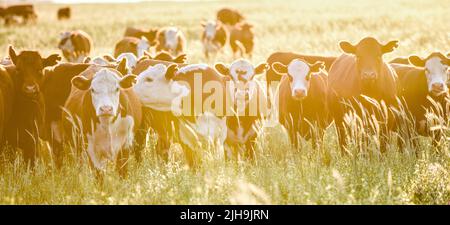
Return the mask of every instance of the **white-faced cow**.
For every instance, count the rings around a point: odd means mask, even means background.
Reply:
[[[211,21],[204,22],[200,25],[202,25],[204,29],[202,33],[202,38],[201,38],[204,50],[203,49],[206,59],[207,57],[208,60],[211,55],[214,59],[217,54],[225,45],[228,38],[228,34],[224,27],[219,21],[215,21],[209,20]]]
[[[322,142],[324,131],[330,124],[327,101],[328,89],[328,76],[325,71],[321,70],[325,68],[324,63],[320,61],[310,64],[302,59],[294,59],[287,65],[277,62],[272,65],[272,69],[277,73],[282,76],[281,82],[279,86],[279,121],[288,131],[291,141],[295,147],[298,147],[298,142],[297,133],[303,137],[308,139],[312,139],[313,147],[317,148],[318,144]]]
[[[163,50],[168,52],[173,55],[178,55],[184,52],[186,44],[186,39],[184,35],[179,28],[175,27],[164,27],[166,28],[162,28],[158,31],[156,39],[157,39],[156,52],[159,52]]]
[[[142,37],[141,39],[133,37],[124,37],[124,38],[117,43],[116,43],[114,52],[114,56],[115,58],[119,57],[120,54],[126,53],[130,53],[134,54],[137,58],[144,56],[144,52],[149,50],[150,46],[150,45],[148,41],[145,37]]]

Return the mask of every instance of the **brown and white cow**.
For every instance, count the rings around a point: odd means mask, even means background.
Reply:
[[[148,41],[145,37],[141,38],[141,39],[133,37],[124,37],[124,38],[117,43],[116,43],[114,52],[114,56],[116,59],[120,55],[124,53],[130,53],[134,54],[137,58],[144,56],[144,52],[149,50],[150,46],[149,42]]]
[[[184,52],[186,44],[186,39],[184,35],[179,28],[175,27],[165,27],[158,30],[156,38],[157,38],[156,52],[159,52],[163,50],[168,52],[173,55],[178,55]]]
[[[205,56],[208,60],[211,55],[214,58],[220,50],[224,47],[226,43],[228,38],[228,34],[226,30],[219,21],[215,21],[209,20],[211,21],[203,22],[201,24],[203,28],[204,28],[201,39],[203,46]]]
[[[17,53],[11,45],[9,48],[9,54],[12,64],[4,67],[13,82],[14,90],[13,96],[9,96],[8,104],[12,103],[12,111],[14,119],[8,121],[7,132],[7,140],[12,146],[23,150],[24,159],[28,162],[33,163],[37,153],[38,139],[44,135],[44,131],[45,105],[42,90],[42,83],[44,79],[43,72],[44,68],[55,65],[61,58],[58,54],[53,54],[46,58],[42,57],[38,51],[22,51]]]
[[[267,103],[265,89],[254,76],[264,73],[268,68],[267,63],[262,63],[255,67],[247,60],[243,59],[237,59],[228,66],[221,63],[215,65],[216,70],[223,75],[230,77],[231,82],[227,91],[230,91],[232,102],[231,102],[234,113],[230,115],[227,115],[227,126],[228,128],[227,141],[231,146],[235,147],[241,152],[244,146],[244,156],[253,158],[255,154],[255,148],[258,128],[257,126],[257,122],[266,117],[268,113]]]
[[[373,98],[379,105],[382,101],[389,107],[396,105],[397,83],[397,75],[391,66],[383,61],[383,55],[393,51],[398,45],[398,41],[391,41],[386,44],[381,44],[374,38],[370,37],[366,37],[357,44],[353,45],[346,41],[340,42],[340,48],[345,53],[338,57],[329,70],[329,98],[331,114],[336,124],[338,133],[341,150],[343,150],[347,143],[345,132],[346,128],[344,122],[344,118],[348,112],[354,112],[361,118],[363,114],[367,115],[362,119],[369,119],[374,115],[380,126],[380,151],[385,151],[387,135],[388,130],[392,128],[395,120],[393,115],[386,115],[377,108],[372,101],[366,99],[365,97]]]
[[[68,62],[80,63],[84,61],[84,58],[89,56],[91,51],[92,45],[92,40],[90,36],[85,32],[81,30],[74,31],[69,31],[61,33],[60,41],[57,47],[62,51],[63,55]]]
[[[295,59],[286,65],[279,62],[272,63],[272,68],[275,72],[282,76],[281,82],[279,86],[279,96],[278,100],[279,108],[279,121],[288,131],[291,141],[295,147],[298,147],[298,142],[297,133],[303,137],[308,139],[312,139],[313,147],[317,148],[318,144],[322,142],[324,131],[330,124],[327,96],[328,94],[328,76],[326,72],[321,69],[325,68],[324,62],[318,61],[313,64],[309,64],[306,60],[300,59]]]
[[[71,82],[73,86],[70,94],[65,104],[65,109],[63,113],[63,126],[64,134],[63,138],[67,140],[74,136],[80,134],[85,142],[86,150],[93,167],[100,171],[105,171],[108,162],[115,162],[118,170],[122,177],[126,176],[129,151],[133,146],[134,134],[137,128],[139,128],[141,119],[141,106],[138,98],[131,87],[133,86],[136,76],[130,74],[126,75],[114,69],[93,65],[79,75],[73,78]]]
[[[187,161],[191,167],[197,167],[200,159],[199,153],[195,150],[199,147],[207,148],[206,144],[219,148],[219,154],[223,153],[220,149],[226,138],[227,131],[226,124],[226,118],[224,108],[227,96],[225,92],[227,78],[220,75],[212,68],[205,64],[176,64],[169,62],[147,59],[139,63],[134,71],[138,76],[134,89],[139,96],[144,107],[145,117],[144,121],[158,134],[158,140],[156,148],[158,155],[167,160],[171,142],[176,141],[182,145]],[[218,101],[211,103],[212,98]],[[215,105],[213,108],[210,104]]]
[[[147,30],[131,27],[127,27],[124,34],[124,37],[134,37],[140,39],[141,39],[144,37],[145,37],[150,45],[151,46],[157,45],[156,44],[156,35],[158,31],[158,29],[151,29]]]
[[[409,57],[409,61],[413,66],[408,67],[393,65],[399,76],[399,96],[405,103],[408,111],[412,117],[411,119],[415,122],[415,127],[419,134],[424,135],[433,135],[433,144],[438,144],[442,136],[440,132],[434,132],[426,126],[427,122],[426,113],[430,111],[444,118],[443,121],[447,121],[450,104],[450,95],[449,93],[450,79],[448,68],[450,64],[450,59],[439,52],[433,52],[424,59],[414,55]]]
[[[72,18],[71,17],[71,8],[69,7],[62,7],[64,8],[59,8],[57,12],[57,16],[58,20],[63,20]]]
[[[252,29],[253,27],[254,26],[246,22],[241,23],[237,24],[230,29],[230,44],[233,54],[233,55],[236,59],[236,54],[239,52],[240,57],[244,57],[246,55],[251,58],[254,46],[254,33]]]
[[[223,24],[230,25],[234,25],[243,21],[244,19],[244,18],[241,13],[237,10],[229,8],[221,8],[217,13],[217,20],[222,22]]]

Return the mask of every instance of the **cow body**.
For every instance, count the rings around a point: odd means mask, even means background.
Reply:
[[[71,17],[71,8],[69,7],[65,7],[58,9],[57,14],[58,21],[59,20],[63,20],[72,18]]]
[[[13,81],[8,70],[5,66],[1,65],[0,68],[0,143],[3,145],[6,139],[5,135],[5,131],[11,118],[15,94],[15,90]]]
[[[58,43],[58,48],[62,51],[63,55],[68,62],[80,63],[84,61],[84,58],[88,57],[90,54],[92,46],[92,40],[90,36],[86,32],[79,30],[75,31],[70,31],[62,33],[59,44]]]
[[[127,53],[131,53],[135,55],[135,56],[139,58],[143,56],[144,56],[144,52],[148,50],[150,46],[146,38],[139,39],[134,37],[125,37],[115,45],[114,57],[117,58],[120,54]]]
[[[205,23],[202,23],[203,28],[204,26],[204,31],[203,31],[201,40],[203,45],[205,57],[208,59],[211,56],[215,57],[220,50],[224,47],[227,41],[228,37],[227,31],[225,29],[221,24],[216,21],[209,21]]]
[[[246,55],[251,58],[254,46],[254,34],[252,29],[252,25],[248,23],[240,23],[242,24],[237,24],[231,28],[230,33],[230,44],[233,55],[236,59],[236,54],[238,54],[242,57]]]
[[[158,29],[153,29],[145,30],[137,28],[129,27],[127,27],[125,33],[124,32],[124,37],[134,37],[140,39],[141,39],[144,37],[145,37],[150,45],[151,46],[155,45],[156,37],[156,35],[158,31]]]
[[[179,54],[184,52],[186,43],[186,39],[184,35],[178,28],[174,27],[166,27],[159,29],[159,30],[157,34],[157,39],[156,52],[159,52],[163,50],[168,52],[173,55],[179,55]]]
[[[5,19],[5,25],[12,25],[15,21],[16,17],[18,17],[22,19],[22,23],[24,23],[35,22],[37,18],[37,14],[36,13],[33,5],[29,4],[24,4],[20,5],[14,5],[6,7],[3,11],[3,16]]]

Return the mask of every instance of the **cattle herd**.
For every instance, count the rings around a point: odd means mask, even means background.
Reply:
[[[9,56],[4,58],[0,66],[0,137],[2,142],[22,151],[25,160],[32,165],[38,155],[39,139],[49,142],[57,166],[63,165],[68,145],[88,154],[90,164],[98,171],[104,171],[108,162],[113,162],[124,177],[131,152],[139,163],[142,159],[141,150],[145,147],[147,134],[150,128],[157,134],[157,156],[167,161],[172,141],[180,144],[189,165],[195,169],[202,155],[198,150],[210,145],[223,146],[221,152],[228,158],[243,157],[251,160],[257,150],[255,145],[261,123],[275,107],[281,125],[285,127],[294,146],[299,147],[298,135],[312,142],[315,149],[320,147],[325,129],[334,121],[342,154],[346,154],[349,134],[349,114],[372,119],[364,129],[369,133],[379,134],[379,152],[385,152],[388,134],[393,131],[399,133],[399,148],[415,140],[411,132],[433,137],[433,142],[438,149],[444,131],[430,128],[426,116],[430,110],[442,115],[448,122],[449,106],[449,56],[436,51],[423,58],[415,55],[386,62],[382,56],[394,51],[398,46],[396,39],[383,44],[373,37],[366,37],[355,44],[345,41],[338,43],[343,54],[339,56],[308,55],[289,52],[274,52],[265,62],[255,65],[245,58],[250,58],[254,47],[252,26],[237,10],[225,8],[218,11],[216,19],[202,22],[203,32],[201,36],[205,58],[213,58],[229,43],[235,59],[231,64],[217,63],[212,67],[207,64],[188,64],[186,53],[186,38],[178,27],[153,28],[148,30],[131,27],[126,28],[124,37],[115,46],[113,55],[91,56],[92,40],[86,32],[79,30],[62,32],[58,46],[67,62],[62,62],[58,53],[43,57],[38,51],[25,50],[17,52],[13,46],[9,46]],[[36,18],[33,6],[24,6],[18,11],[13,6],[1,10],[3,18],[20,15],[25,19]],[[62,8],[57,15],[59,19],[70,19],[70,8]],[[405,114],[413,122],[406,130],[400,121]],[[274,101],[266,100],[275,95]],[[399,114],[402,109],[408,113]]]

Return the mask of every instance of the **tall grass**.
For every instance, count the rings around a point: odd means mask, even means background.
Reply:
[[[311,142],[301,139],[299,149],[291,147],[287,133],[281,125],[260,127],[256,156],[252,162],[244,159],[224,160],[209,152],[204,155],[201,166],[195,171],[189,169],[178,156],[179,146],[175,144],[171,147],[172,156],[168,163],[160,161],[155,152],[156,136],[150,132],[147,145],[143,152],[143,160],[139,166],[134,159],[129,161],[128,179],[121,179],[111,166],[108,170],[102,185],[96,182],[94,173],[85,160],[75,154],[65,154],[64,164],[60,170],[54,169],[50,159],[41,157],[33,169],[26,167],[19,152],[6,148],[0,151],[0,203],[7,204],[244,204],[448,204],[450,200],[450,152],[449,127],[435,122],[436,114],[430,114],[429,119],[434,128],[442,130],[445,138],[440,140],[442,148],[438,151],[429,138],[417,135],[414,131],[415,124],[408,120],[407,111],[400,109],[399,114],[410,137],[401,137],[407,140],[417,139],[417,145],[408,141],[404,151],[399,151],[396,144],[398,134],[392,133],[387,152],[379,155],[379,141],[377,135],[368,133],[365,128],[372,126],[376,131],[379,124],[370,116],[359,118],[354,115],[348,118],[350,143],[348,149],[351,155],[341,154],[334,125],[326,130],[323,144],[317,149],[313,149]],[[55,53],[59,33],[68,29],[84,29],[94,38],[94,55],[113,52],[114,45],[122,36],[126,26],[152,27],[170,25],[177,25],[186,33],[188,41],[188,61],[192,63],[204,61],[200,40],[200,20],[214,18],[215,10],[227,5],[240,9],[255,26],[256,44],[253,62],[265,61],[273,51],[286,50],[305,53],[336,55],[340,53],[337,42],[344,39],[354,42],[369,34],[384,42],[394,39],[400,40],[400,47],[385,59],[411,54],[425,55],[434,50],[447,51],[450,45],[449,20],[450,2],[443,0],[399,1],[340,1],[322,0],[318,1],[223,1],[94,5],[72,5],[74,18],[68,21],[56,22],[56,11],[58,5],[37,5],[39,19],[36,25],[6,28],[0,26],[0,47],[6,55],[7,44],[12,44],[21,49],[38,49],[45,54]],[[227,48],[216,61],[231,62],[231,53]],[[368,136],[367,146],[361,147],[357,140]]]

